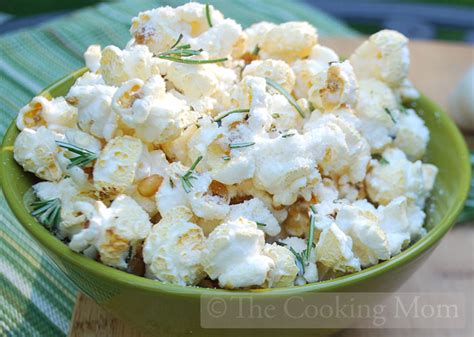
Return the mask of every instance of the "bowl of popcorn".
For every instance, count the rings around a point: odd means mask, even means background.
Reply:
[[[307,22],[257,23],[245,29],[212,6],[190,3],[176,8],[162,7],[140,13],[131,22],[131,39],[125,47],[92,45],[84,52],[86,66],[46,88],[21,110],[4,137],[1,155],[1,177],[4,194],[14,214],[65,274],[86,294],[121,318],[155,333],[198,331],[199,323],[199,300],[201,295],[269,297],[326,291],[394,291],[409,277],[453,224],[468,192],[470,169],[467,149],[460,133],[446,115],[427,98],[420,94],[407,78],[409,59],[408,39],[397,31],[383,30],[371,36],[344,61],[334,50],[318,44],[317,29]]]

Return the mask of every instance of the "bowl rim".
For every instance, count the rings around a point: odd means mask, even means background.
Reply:
[[[58,255],[69,263],[92,274],[98,278],[130,288],[136,288],[147,291],[177,295],[197,297],[202,296],[262,296],[266,297],[299,294],[305,292],[333,291],[371,279],[393,268],[400,267],[415,259],[439,241],[452,226],[463,207],[469,191],[471,171],[471,167],[468,148],[463,137],[455,124],[442,109],[422,94],[420,103],[439,113],[439,121],[445,125],[453,139],[459,154],[459,165],[462,166],[460,179],[460,189],[451,208],[446,211],[442,218],[426,235],[404,251],[388,260],[354,273],[333,279],[294,287],[242,290],[232,290],[205,288],[172,284],[137,276],[108,266],[73,251],[65,244],[53,235],[30,215],[15,191],[13,175],[7,168],[12,165],[17,165],[13,158],[13,144],[18,131],[14,119],[5,133],[0,153],[0,180],[5,198],[14,215],[21,224],[48,254]],[[69,81],[77,78],[87,71],[87,68],[81,68],[67,75],[45,88],[39,95],[51,97],[49,91],[64,84]]]

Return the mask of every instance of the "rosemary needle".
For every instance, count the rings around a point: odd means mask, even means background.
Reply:
[[[271,79],[269,78],[265,78],[266,80],[267,85],[268,85],[275,89],[282,94],[297,111],[301,116],[301,117],[305,118],[305,115],[303,111],[296,101],[291,95],[291,94],[286,91],[283,87]]]
[[[184,175],[180,176],[180,178],[183,188],[187,194],[188,193],[189,193],[193,187],[191,180],[193,179],[197,179],[194,175],[194,171],[197,166],[199,163],[203,158],[202,156],[199,156],[188,170]]]
[[[241,143],[233,143],[229,144],[229,148],[234,149],[249,147],[255,145],[255,142],[245,142]]]
[[[232,114],[239,113],[249,113],[250,111],[250,109],[237,109],[229,111],[228,111],[216,117],[213,121],[217,123],[219,127],[220,125],[221,127],[222,119]]]
[[[213,27],[211,15],[210,11],[210,7],[208,3],[207,3],[205,7],[206,15],[207,20],[209,27]]]

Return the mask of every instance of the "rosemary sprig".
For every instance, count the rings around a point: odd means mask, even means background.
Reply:
[[[60,214],[61,212],[61,202],[59,198],[40,201],[35,201],[30,205],[33,210],[30,214],[33,216],[42,224],[50,230],[55,230],[58,226],[60,222],[61,218]]]
[[[283,87],[271,79],[269,78],[265,78],[266,80],[267,85],[268,85],[275,89],[282,94],[297,111],[301,116],[301,117],[305,118],[305,115],[302,109],[291,95],[291,94],[286,91]]]
[[[260,50],[260,46],[259,48],[258,43],[253,50],[252,53],[254,55],[258,55]]]
[[[228,111],[216,117],[213,121],[217,123],[219,127],[222,125],[222,119],[232,114],[239,113],[249,113],[250,111],[250,109],[236,109],[234,110]]]
[[[373,154],[372,157],[372,159],[378,160],[381,165],[385,165],[389,164],[389,161],[384,158],[381,154]]]
[[[207,3],[205,7],[206,15],[207,20],[209,27],[213,27],[211,15],[210,11],[210,7],[208,3]]]
[[[296,263],[299,270],[298,274],[301,276],[304,275],[305,271],[306,258],[305,257],[304,251],[300,253],[296,252],[291,245],[288,249],[293,253],[296,259]]]
[[[193,187],[191,180],[194,179],[198,179],[194,176],[195,170],[195,169],[199,163],[203,158],[202,156],[199,156],[196,160],[184,175],[180,176],[180,178],[183,188],[187,194],[188,193],[189,193]]]
[[[191,64],[201,64],[223,62],[229,58],[223,58],[203,60],[199,59],[188,59],[188,57],[200,55],[203,50],[201,49],[196,50],[192,49],[189,44],[178,46],[179,42],[183,39],[183,35],[181,33],[177,40],[169,50],[162,52],[157,55],[159,58],[180,63]]]
[[[77,166],[82,167],[97,159],[97,154],[88,150],[69,143],[64,142],[60,141],[55,141],[59,146],[77,155],[76,157],[70,158],[70,163],[67,167],[68,169],[72,167]]]
[[[235,149],[249,147],[255,145],[255,142],[244,142],[242,143],[233,143],[229,144],[229,148],[231,149]]]
[[[385,107],[384,109],[386,112],[390,117],[393,123],[396,123],[396,121],[391,111],[389,111],[391,110]]]

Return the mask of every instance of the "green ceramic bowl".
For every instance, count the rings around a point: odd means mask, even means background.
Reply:
[[[299,330],[253,330],[201,330],[200,325],[199,303],[201,295],[242,296],[251,294],[257,298],[286,297],[297,294],[321,292],[391,292],[397,290],[429,255],[436,245],[452,226],[461,210],[468,192],[471,172],[467,147],[460,132],[444,112],[426,97],[422,97],[417,104],[418,113],[422,116],[431,132],[431,138],[428,148],[426,160],[439,168],[439,173],[429,207],[430,211],[427,218],[428,234],[402,253],[387,261],[354,274],[327,281],[298,287],[235,292],[231,291],[178,286],[159,282],[136,276],[111,268],[71,251],[67,246],[53,236],[29,214],[22,201],[23,195],[36,180],[31,174],[25,173],[19,165],[14,161],[12,149],[18,131],[13,121],[5,136],[0,156],[1,181],[5,196],[13,212],[24,227],[68,277],[88,296],[120,318],[151,333],[152,336],[181,336],[189,334],[193,336],[267,335],[280,336],[287,335],[296,336],[298,332],[307,336],[309,331]],[[75,79],[84,73],[86,69],[80,69],[43,90],[42,95],[49,97],[65,95]]]

